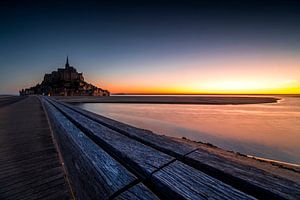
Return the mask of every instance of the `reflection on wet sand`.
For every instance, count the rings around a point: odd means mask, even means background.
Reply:
[[[234,105],[181,105],[159,104],[102,104],[98,103],[90,104],[80,104],[80,107],[133,125],[139,127],[152,130],[154,132],[171,136],[188,138],[192,140],[208,142],[220,147],[250,155],[289,162],[294,163],[300,163],[300,143],[300,98],[287,97],[278,103],[270,104]]]

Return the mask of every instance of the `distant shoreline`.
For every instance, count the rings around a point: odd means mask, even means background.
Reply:
[[[242,94],[236,93],[111,93],[112,96],[291,96],[300,97],[300,94],[294,93],[296,94],[278,94],[272,93],[268,94],[264,94],[256,93],[258,94],[252,93],[248,93],[250,94],[244,93],[240,93]]]
[[[58,96],[54,99],[60,100],[64,102],[71,103],[127,103],[132,104],[130,103],[141,104],[192,104],[215,105],[230,105],[251,104],[273,103],[277,103],[280,99],[275,97],[262,97],[254,96],[256,97],[246,96],[110,96],[106,97],[88,96]]]

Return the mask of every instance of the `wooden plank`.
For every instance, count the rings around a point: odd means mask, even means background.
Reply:
[[[206,199],[203,197],[210,197],[218,199],[222,199],[224,196],[228,199],[254,199],[244,193],[239,191],[224,183],[180,162],[176,161],[172,164],[173,159],[168,160],[168,163],[157,165],[157,155],[162,153],[158,151],[149,151],[150,148],[110,129],[62,105],[58,105],[54,102],[52,103],[74,123],[86,133],[88,132],[94,140],[101,140],[100,145],[104,146],[112,145],[106,150],[109,151],[116,152],[115,155],[120,154],[122,155],[121,159],[127,159],[123,160],[130,163],[129,167],[136,168],[136,165],[146,169],[143,171],[147,173],[151,172],[152,175],[150,180],[157,192],[165,198],[168,199]],[[155,170],[157,171],[153,171],[153,165],[161,166]],[[155,159],[150,158],[154,153]],[[131,151],[124,150],[129,147]]]
[[[61,176],[55,175],[57,176],[53,176],[49,179],[37,182],[34,186],[33,184],[32,187],[28,187],[20,188],[20,190],[18,190],[9,195],[8,199],[39,199],[38,197],[40,193],[46,193],[50,192],[55,193],[53,192],[67,194],[68,195],[61,199],[70,199],[68,193],[65,193],[65,190],[63,190],[65,187],[65,183],[62,178]]]
[[[27,135],[29,131],[31,132],[33,136],[37,137],[45,135],[44,131],[45,132],[47,132],[49,131],[49,127],[45,127],[36,129],[37,128],[33,129],[30,127],[19,130],[20,129],[16,129],[12,131],[8,131],[10,130],[0,128],[0,135],[4,135],[5,133],[5,138],[10,139],[10,138],[14,138],[15,135],[26,138]]]
[[[29,154],[30,154],[32,158],[29,159],[32,159],[42,157],[45,155],[46,157],[49,154],[54,154],[56,153],[56,149],[52,147],[50,148],[41,150],[41,151],[32,152],[28,153],[29,152],[24,152],[24,151],[18,154],[12,158],[11,156],[3,154],[0,154],[0,163],[5,163],[14,162],[18,161],[17,162],[24,160],[24,157],[26,160],[26,156]]]
[[[46,168],[44,165],[43,168],[43,172],[45,173],[40,173],[41,171],[37,168],[33,168],[31,172],[31,173],[26,174],[24,177],[20,176],[16,176],[16,178],[10,177],[5,178],[6,182],[3,181],[2,188],[0,189],[1,193],[0,191],[1,194],[11,190],[14,188],[18,188],[18,187],[23,189],[24,188],[27,186],[36,185],[38,181],[45,180],[49,179],[56,176],[63,177],[64,175],[59,167],[55,166],[56,167]],[[61,180],[64,182],[64,179]],[[51,167],[51,162],[50,165]]]
[[[70,192],[64,178],[64,174],[52,139],[48,123],[46,119],[45,114],[37,97],[15,97],[12,101],[8,100],[10,103],[1,107],[0,112],[0,195],[0,199],[34,199],[38,198],[37,194],[52,192],[59,194],[62,199],[70,199]]]
[[[219,178],[232,185],[242,190],[246,190],[251,193],[260,198],[263,198],[267,196],[272,199],[300,199],[300,185],[292,181],[274,175],[252,166],[242,164],[223,157],[212,153],[202,149],[199,149],[186,156],[186,162],[209,174]]]
[[[21,169],[26,169],[27,166],[31,166],[34,163],[39,163],[43,161],[48,161],[57,160],[57,157],[54,155],[43,155],[39,157],[28,157],[18,161],[18,165],[24,165],[24,168]],[[2,172],[9,171],[12,169],[10,168],[14,168],[16,164],[14,161],[10,161],[12,162],[4,162],[4,163],[0,165],[0,169]],[[6,173],[5,175],[7,175]]]
[[[152,147],[158,150],[168,154],[176,158],[183,158],[187,154],[197,149],[197,147],[183,142],[179,142],[175,140],[170,139],[170,137],[165,136],[156,134],[151,131],[138,128],[129,125],[100,115],[96,114],[68,104],[61,102],[56,101],[56,103],[59,103],[71,109],[76,111],[111,129],[123,134],[140,142],[144,144]]]
[[[22,116],[16,116],[14,117],[14,121],[11,121],[11,119],[5,119],[0,122],[0,127],[1,127],[8,123],[13,124],[17,124],[19,128],[21,126],[27,127],[25,126],[29,123],[33,125],[35,124],[40,125],[42,125],[47,124],[47,120],[43,115],[42,113],[36,113],[38,114],[33,113],[29,115],[31,116],[29,117],[24,119],[24,117]],[[33,122],[32,118],[36,119]],[[43,128],[45,127],[43,126],[42,126]],[[24,111],[26,112],[25,109]]]
[[[16,148],[14,147],[20,146],[27,147],[29,149],[40,148],[38,147],[31,147],[33,146],[32,144],[38,139],[40,139],[41,143],[42,143],[44,148],[51,147],[53,147],[53,144],[51,144],[52,140],[52,138],[44,138],[46,137],[38,138],[33,137],[31,138],[30,138],[22,140],[18,138],[13,141],[10,142],[9,140],[7,141],[11,143],[10,144],[9,146],[6,145],[1,149],[0,154],[4,153],[2,152],[12,151]]]
[[[239,191],[228,185],[216,179],[209,176],[204,173],[178,161],[176,161],[153,174],[151,180],[156,190],[161,191],[161,193],[165,199],[188,199],[192,200],[196,199],[200,200],[209,199],[218,199],[222,200],[226,199],[231,200],[243,200],[256,199],[244,193]]]
[[[4,183],[3,183],[3,187],[4,187],[4,185],[12,185],[16,183],[30,181],[36,181],[32,177],[36,178],[37,177],[41,175],[41,174],[49,176],[49,174],[45,174],[48,170],[52,170],[53,169],[58,170],[56,169],[61,167],[60,166],[58,167],[56,162],[52,160],[48,161],[47,161],[42,164],[36,165],[26,166],[26,168],[24,169],[22,169],[21,173],[17,171],[13,171],[11,170],[6,173],[6,176],[2,177],[1,178]],[[6,188],[3,188],[2,187],[1,191],[5,189]]]
[[[61,181],[58,183],[65,183],[63,177],[64,176],[60,168],[51,168],[53,169],[44,170],[44,171],[43,175],[42,173],[36,174],[30,178],[26,177],[28,178],[23,179],[21,178],[18,180],[13,179],[10,183],[10,181],[2,184],[2,188],[0,192],[0,195],[12,194],[12,193],[16,194],[19,193],[24,195],[25,192],[30,192],[27,190],[31,190],[34,191],[43,184],[46,183],[50,182],[53,180],[59,179]]]
[[[66,200],[66,193],[65,191],[61,191],[57,192],[56,188],[62,188],[65,186],[62,184],[48,184],[46,189],[40,192],[33,195],[39,200]],[[29,197],[28,200],[32,200],[32,197]]]
[[[16,155],[12,156],[9,154],[4,153],[6,152],[2,152],[0,155],[1,159],[0,160],[2,162],[6,162],[10,160],[14,161],[12,162],[17,162],[20,158],[20,157],[28,155],[32,154],[30,155],[33,157],[38,154],[41,153],[40,151],[44,152],[53,150],[55,154],[57,153],[55,148],[52,146],[48,146],[42,149],[43,150],[36,148],[32,148],[25,151],[23,150],[25,149],[19,148],[17,151],[17,148],[14,152],[15,154]],[[12,148],[11,150],[13,150]]]
[[[148,188],[141,183],[140,183],[136,185],[135,186],[130,188],[113,199],[116,200],[158,200],[159,198],[152,193]]]
[[[299,184],[279,176],[273,175],[273,174],[259,169],[253,166],[242,166],[236,167],[240,164],[235,161],[231,161],[226,157],[220,157],[215,160],[215,154],[211,152],[205,152],[201,151],[201,145],[195,143],[176,140],[176,141],[168,137],[156,135],[150,131],[139,129],[123,123],[81,109],[64,103],[60,103],[110,128],[150,146],[172,156],[176,157],[177,159],[214,177],[258,198],[263,198],[267,196],[273,199],[299,199]],[[274,184],[270,184],[271,181]]]
[[[97,198],[102,199],[108,199],[113,194],[127,185],[137,180],[135,176],[129,172],[119,163],[92,141],[70,121],[51,105],[47,102],[44,102],[53,126],[53,130],[57,138],[68,173],[75,190],[76,196],[80,199],[93,199]]]
[[[104,149],[109,152],[115,157],[125,166],[133,171],[141,177],[145,178],[149,177],[152,173],[176,158],[172,157],[132,139],[129,138],[94,121],[66,107],[61,105],[55,104],[68,118],[79,127],[86,133],[98,144]]]
[[[0,108],[6,106],[7,106],[22,100],[26,98],[26,97],[15,96],[12,96],[8,97],[4,97],[0,99]]]
[[[48,200],[66,200],[65,196],[66,196],[65,192],[58,192],[51,190],[53,191],[46,190],[48,191],[42,193],[42,194],[36,196],[38,196],[37,199]],[[54,187],[58,187],[60,186],[56,186]]]
[[[39,144],[43,145],[42,147],[37,145],[18,145],[10,146],[6,145],[1,148],[0,155],[5,155],[5,153],[7,157],[9,157],[14,158],[12,157],[16,154],[24,152],[24,149],[26,149],[26,153],[34,152],[38,152],[38,151],[46,149],[50,149],[54,148],[53,145],[53,143],[45,143],[41,141],[41,143]],[[15,154],[10,156],[9,156],[9,153],[13,154]],[[21,146],[23,148],[17,148]]]

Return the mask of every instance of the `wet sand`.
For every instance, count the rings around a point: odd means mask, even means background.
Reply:
[[[227,96],[229,97],[223,96],[111,96],[107,97],[85,96],[60,96],[58,97],[53,97],[59,100],[70,103],[138,103],[143,104],[141,103],[148,104],[204,104],[221,105],[225,105],[229,104],[233,105],[242,104],[249,104],[272,103],[276,103],[280,98],[270,97],[244,96]]]

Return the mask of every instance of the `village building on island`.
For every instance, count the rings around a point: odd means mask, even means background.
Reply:
[[[72,66],[70,66],[69,61],[67,56],[65,68],[58,68],[58,70],[54,71],[50,74],[45,74],[42,82],[33,87],[28,88],[20,90],[20,95],[31,95],[35,94],[39,95],[58,96],[109,96],[110,94],[109,90],[104,90],[84,81],[83,73],[78,73],[76,69]]]

